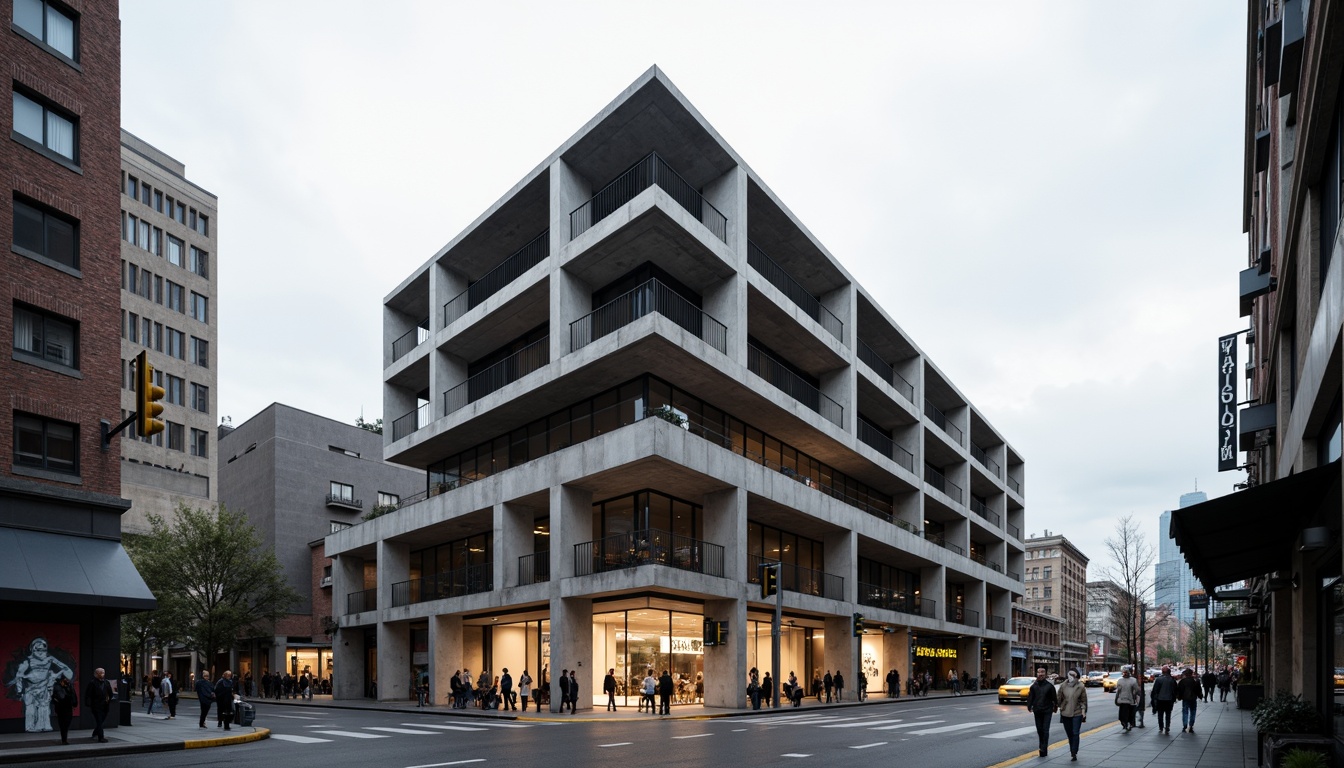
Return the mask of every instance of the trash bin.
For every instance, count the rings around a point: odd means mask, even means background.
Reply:
[[[115,702],[118,708],[118,721],[119,725],[128,727],[132,725],[132,702],[123,700],[118,702]]]
[[[235,712],[237,723],[242,726],[252,726],[255,719],[255,709],[254,705],[248,702],[240,702],[235,705]]]

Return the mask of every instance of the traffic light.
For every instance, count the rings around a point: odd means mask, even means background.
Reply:
[[[857,613],[853,613],[853,637],[859,637],[863,635],[865,630],[863,614]]]
[[[761,592],[762,598],[769,598],[775,596],[778,591],[778,582],[779,564],[764,564],[760,566],[761,570]]]
[[[714,621],[715,637],[714,645],[724,645],[727,643],[728,629],[726,621]]]
[[[153,384],[153,367],[148,363],[147,351],[141,351],[136,359],[136,383],[137,427],[141,437],[148,437],[163,431],[165,427],[164,422],[157,417],[163,412],[163,405],[157,402],[163,398],[165,393],[162,387]]]

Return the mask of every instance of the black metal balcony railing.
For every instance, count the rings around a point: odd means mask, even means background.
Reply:
[[[430,337],[429,319],[426,318],[418,323],[416,327],[411,329],[393,342],[392,349],[392,358],[394,362],[400,359]]]
[[[754,345],[748,344],[748,369],[755,374],[836,425],[843,425],[843,407],[789,369],[769,354]]]
[[[836,600],[844,599],[843,577],[791,564],[783,563],[780,568],[779,587],[784,590]],[[759,555],[749,555],[747,565],[747,579],[749,583],[760,584],[760,564],[777,562],[771,558],[765,558]]]
[[[895,461],[913,473],[913,454],[905,449],[861,418],[858,422],[858,436],[861,441],[883,455]]]
[[[1011,477],[1007,477],[1006,482],[1009,488],[1011,489],[1019,495],[1021,495],[1021,486],[1019,482],[1015,479]]]
[[[377,588],[374,588],[351,593],[347,595],[347,614],[355,614],[376,609]]]
[[[342,495],[328,493],[326,496],[326,505],[333,505],[357,508],[362,508],[362,499],[356,499],[352,497],[346,497]]]
[[[997,478],[1001,476],[1001,468],[994,460],[990,458],[985,450],[981,448],[973,442],[969,443],[971,456],[992,475]]]
[[[914,391],[913,385],[903,377],[875,351],[860,339],[858,343],[858,358],[881,378],[888,383],[910,402],[913,403]]]
[[[1022,576],[1019,572],[1008,571],[1007,574],[1010,579],[1021,582],[1022,580]]]
[[[414,410],[394,420],[392,426],[393,441],[399,440],[428,425],[432,414],[432,403],[426,402],[421,404]]]
[[[1006,529],[1009,534],[1016,539],[1021,540],[1021,532],[1019,527],[1008,522]]]
[[[1000,565],[992,561],[986,563],[989,568],[995,572],[1002,573],[1003,569]]]
[[[983,552],[973,549],[972,549],[969,555],[969,558],[982,565],[987,565],[987,559]]]
[[[947,608],[947,621],[973,627],[979,627],[979,612],[974,610],[955,605],[949,605]]]
[[[748,241],[748,264],[826,330],[838,339],[843,339],[843,322],[822,304],[821,300],[810,292],[799,283],[781,266],[767,255],[758,245]]]
[[[542,338],[469,378],[444,393],[444,414],[450,414],[524,377],[549,363],[549,338]]]
[[[657,279],[651,279],[570,324],[571,351],[575,351],[651,313],[660,314],[721,352],[727,353],[727,330],[725,326]]]
[[[477,280],[471,283],[469,287],[444,304],[443,309],[445,327],[513,282],[549,255],[549,230],[546,230]]]
[[[490,562],[468,566],[418,579],[395,583],[392,587],[392,606],[396,607],[434,600],[493,591],[493,566]]]
[[[907,593],[860,582],[858,586],[858,604],[929,618],[936,617],[936,601]]]
[[[1001,518],[998,513],[988,508],[986,504],[978,499],[972,497],[970,507],[974,513],[989,521],[996,526],[1000,525]]]
[[[724,577],[724,548],[720,545],[701,541],[682,535],[655,529],[646,529],[615,535],[575,545],[575,575],[580,576],[656,564],[718,577]]]
[[[521,556],[518,563],[518,585],[523,586],[550,581],[550,574],[549,551],[540,551],[532,554]]]
[[[659,186],[682,207],[703,224],[720,240],[726,242],[726,217],[707,201],[692,185],[687,182],[654,152],[648,155],[607,185],[590,199],[570,214],[570,240],[574,239],[614,212],[651,186]]]
[[[987,614],[987,620],[986,629],[998,632],[1006,632],[1006,622],[1005,617]]]
[[[932,467],[925,466],[924,478],[927,483],[936,489],[942,492],[950,498],[958,502],[962,502],[962,490],[960,486],[947,479],[942,473]]]
[[[959,446],[963,444],[963,433],[961,429],[950,422],[943,412],[926,399],[925,402],[925,415],[927,416]]]
[[[913,524],[897,518],[891,518],[891,521],[899,527],[917,536],[921,535],[919,528]]]

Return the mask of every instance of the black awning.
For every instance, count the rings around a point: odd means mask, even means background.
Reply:
[[[1173,511],[1169,533],[1175,540],[1194,574],[1210,592],[1220,586],[1290,568],[1292,552],[1302,528],[1306,527],[1327,507],[1338,520],[1341,472],[1339,460],[1329,464],[1219,498]]]
[[[119,541],[11,528],[0,528],[0,573],[0,600],[105,608],[126,612],[155,609],[156,601]]]
[[[1250,629],[1256,627],[1258,616],[1257,612],[1242,614],[1210,618],[1208,624],[1211,629],[1219,631]]]

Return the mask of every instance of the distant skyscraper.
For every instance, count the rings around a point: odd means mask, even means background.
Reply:
[[[1155,604],[1160,605],[1170,605],[1179,623],[1184,624],[1196,615],[1189,609],[1189,590],[1201,588],[1170,533],[1171,510],[1165,510],[1160,517],[1160,526],[1158,560],[1155,570]],[[1207,493],[1199,491],[1184,493],[1180,498],[1179,507],[1184,508],[1207,501]]]

